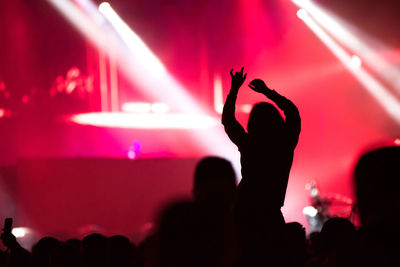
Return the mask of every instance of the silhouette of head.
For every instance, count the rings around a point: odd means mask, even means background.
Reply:
[[[109,266],[131,266],[133,263],[135,246],[131,243],[127,237],[119,235],[115,235],[108,238],[108,249],[109,255],[108,253]]]
[[[290,222],[285,224],[285,231],[289,237],[293,242],[300,243],[304,245],[306,241],[306,234],[305,229],[300,223],[296,222]]]
[[[173,204],[166,208],[162,213],[159,221],[158,232],[157,261],[159,266],[174,266],[178,267],[182,266],[219,266],[221,258],[222,248],[222,243],[219,226],[203,206],[196,203],[184,201]]]
[[[390,146],[381,148],[368,152],[361,156],[356,165],[354,173],[355,190],[360,218],[362,225],[369,228],[384,228],[390,231],[400,232],[397,226],[399,218],[400,210],[400,146]]]
[[[83,261],[86,266],[105,266],[107,263],[106,258],[107,260],[108,241],[106,237],[98,233],[94,233],[87,236],[83,238],[82,243],[82,253]]]
[[[287,246],[286,249],[289,255],[291,255],[290,259],[287,261],[290,262],[290,266],[304,266],[305,261],[306,257],[306,234],[305,229],[300,223],[296,222],[289,222],[291,223],[286,223],[285,228]]]
[[[210,156],[202,159],[197,165],[195,170],[194,179],[193,195],[196,202],[207,203],[214,202],[214,204],[218,204],[229,205],[233,199],[236,186],[236,176],[232,166],[228,160],[218,157]]]
[[[282,117],[276,107],[270,103],[265,102],[261,102],[254,105],[251,111],[248,122],[247,130],[250,135],[267,137],[270,136],[279,136],[282,134],[284,127],[284,121]]]
[[[36,266],[51,266],[54,264],[56,264],[58,251],[60,247],[61,243],[56,239],[52,237],[43,237],[45,238],[40,239],[37,244],[34,245],[32,249],[32,255],[34,259],[34,262]]]
[[[62,243],[60,251],[60,266],[79,266],[80,262],[80,249],[81,241],[78,239],[70,239]]]
[[[350,242],[355,239],[356,230],[353,224],[347,219],[338,217],[333,217],[335,218],[331,218],[325,222],[321,230],[320,235],[321,241],[323,246],[328,247],[342,247]]]

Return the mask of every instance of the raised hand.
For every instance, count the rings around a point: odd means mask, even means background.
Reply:
[[[233,73],[233,69],[231,69],[230,73],[232,80],[231,85],[232,89],[239,89],[244,82],[245,78],[246,80],[247,73],[245,74],[243,74],[244,67],[242,67],[240,71],[241,72],[237,72]]]
[[[257,92],[265,94],[271,91],[264,82],[263,80],[259,79],[254,79],[253,82],[252,80],[248,86],[253,90]]]
[[[19,245],[18,244],[16,240],[16,237],[11,233],[3,232],[0,237],[2,241],[5,246],[11,249],[12,249]]]

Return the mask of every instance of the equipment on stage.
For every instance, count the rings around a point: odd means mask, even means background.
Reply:
[[[340,217],[348,219],[353,222],[354,218],[355,210],[355,205],[352,199],[336,193],[328,193],[322,194],[317,186],[316,182],[312,180],[305,185],[306,190],[309,191],[310,197],[310,205],[305,207],[303,211],[309,225],[309,232],[320,231],[324,223],[329,219],[335,217]]]

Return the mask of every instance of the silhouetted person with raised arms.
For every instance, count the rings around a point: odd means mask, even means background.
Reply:
[[[240,72],[233,74],[233,70],[231,70],[232,83],[230,92],[225,103],[222,116],[222,122],[228,135],[231,140],[239,149],[241,156],[241,167],[242,179],[238,190],[245,190],[249,187],[259,193],[255,197],[266,202],[262,204],[279,208],[283,206],[289,174],[293,159],[293,153],[298,141],[301,126],[299,113],[297,108],[292,102],[275,91],[268,88],[262,80],[258,79],[253,80],[249,85],[251,89],[264,95],[275,103],[284,112],[286,119],[284,120],[277,109],[272,104],[265,102],[258,103],[253,108],[250,114],[246,132],[235,117],[235,104],[239,88],[243,83],[247,74],[243,75],[243,67]]]
[[[262,257],[273,257],[264,262],[275,263],[284,244],[278,244],[284,234],[285,223],[280,210],[284,203],[289,174],[293,159],[294,150],[297,144],[301,126],[300,116],[297,108],[292,102],[275,91],[268,88],[262,80],[256,78],[248,85],[251,89],[264,95],[275,103],[284,113],[285,120],[273,104],[262,102],[255,105],[250,114],[246,132],[235,117],[235,105],[239,89],[245,80],[247,74],[243,74],[243,67],[240,72],[230,72],[232,80],[230,92],[225,103],[222,116],[222,123],[229,138],[238,148],[241,155],[241,169],[242,179],[238,187],[235,211],[236,221],[243,248],[243,264],[258,264]],[[265,253],[267,249],[270,253]]]

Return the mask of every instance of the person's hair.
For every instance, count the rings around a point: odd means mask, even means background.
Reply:
[[[194,177],[193,193],[196,201],[230,201],[233,196],[236,186],[236,174],[230,162],[224,158],[213,156],[209,156],[203,158],[196,166]]]
[[[281,115],[277,109],[273,104],[265,102],[261,102],[254,105],[249,116],[247,127],[248,133],[252,135],[269,135],[273,134],[274,135],[279,135],[282,133],[284,126],[284,120]]]
[[[361,221],[364,226],[377,226],[377,224],[385,224],[389,223],[388,218],[398,218],[400,203],[399,191],[400,185],[400,170],[399,166],[400,160],[400,146],[392,146],[375,149],[362,155],[356,164],[354,173],[355,191],[356,198]]]
[[[213,216],[212,217],[204,207],[192,202],[184,201],[171,204],[164,209],[159,220],[158,227],[158,243],[156,255],[157,259],[157,266],[161,267],[166,266],[221,266],[223,242],[220,226]]]
[[[209,180],[213,180],[215,179],[227,181],[231,183],[234,188],[236,184],[236,176],[233,168],[231,163],[227,160],[223,158],[215,156],[207,156],[200,160],[196,166],[194,178],[194,186],[195,186],[208,181]]]
[[[356,229],[354,225],[348,220],[344,218],[338,217],[333,217],[326,221],[323,226],[320,232],[321,241],[323,246],[328,247],[336,246],[338,247],[351,240],[355,239]]]

